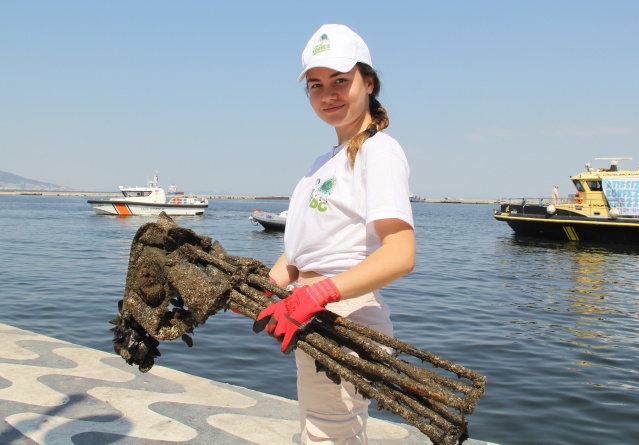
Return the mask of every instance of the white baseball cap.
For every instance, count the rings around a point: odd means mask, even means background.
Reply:
[[[366,44],[361,37],[345,25],[335,24],[325,24],[318,29],[308,42],[302,54],[302,60],[303,70],[299,76],[298,82],[301,82],[305,77],[307,71],[312,68],[321,67],[329,68],[343,73],[348,72],[354,67],[357,62],[362,62],[372,67],[372,62],[369,50]]]

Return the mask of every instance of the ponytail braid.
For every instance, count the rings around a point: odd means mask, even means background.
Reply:
[[[354,164],[356,156],[365,141],[369,138],[374,136],[378,131],[382,131],[389,126],[389,119],[386,111],[377,98],[381,89],[381,84],[375,70],[369,65],[361,63],[356,63],[361,74],[365,78],[372,78],[374,82],[374,87],[372,92],[369,96],[369,108],[372,119],[371,124],[363,131],[354,136],[348,143],[347,150],[347,154],[352,168]]]

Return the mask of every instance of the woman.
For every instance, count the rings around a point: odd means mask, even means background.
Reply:
[[[386,112],[377,99],[381,84],[373,68],[368,48],[361,37],[344,25],[322,25],[311,39],[302,53],[303,69],[298,81],[306,80],[307,92],[312,107],[321,120],[335,128],[338,144],[316,160],[310,170],[298,184],[291,198],[285,234],[285,251],[270,270],[270,279],[282,287],[297,282],[289,297],[269,306],[259,314],[255,324],[256,333],[266,328],[267,333],[282,342],[282,352],[288,353],[295,348],[295,332],[317,312],[326,309],[389,335],[393,334],[389,308],[381,297],[379,289],[414,269],[415,244],[408,184],[409,168],[400,144],[383,132],[389,122]],[[301,414],[302,444],[365,444],[369,401],[362,398],[347,381],[338,386],[316,369],[314,360],[297,349],[295,353],[298,370],[298,395]]]

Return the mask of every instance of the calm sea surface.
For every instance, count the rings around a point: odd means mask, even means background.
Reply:
[[[396,337],[488,376],[487,390],[470,419],[470,437],[503,444],[626,444],[639,442],[639,250],[539,241],[515,238],[508,226],[492,219],[493,205],[413,204],[419,257],[414,272],[388,287],[383,294],[392,308]],[[117,301],[122,298],[131,241],[139,226],[155,218],[96,216],[83,197],[0,196],[0,322],[112,353],[109,321],[117,313]],[[230,312],[218,314],[196,329],[192,350],[179,341],[162,343],[158,364],[216,380],[296,399],[294,357],[279,354],[279,345],[266,335],[253,335],[251,320]],[[277,201],[212,200],[205,217],[175,217],[177,223],[220,241],[230,254],[256,258],[270,266],[282,251],[282,234],[265,232],[247,220],[253,208],[281,212],[288,203]],[[402,418],[372,410],[372,414],[400,422]]]

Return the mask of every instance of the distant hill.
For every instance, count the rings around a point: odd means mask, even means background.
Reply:
[[[22,177],[8,172],[0,171],[0,190],[9,191],[31,191],[35,190],[42,191],[72,191],[73,189],[66,187]]]

